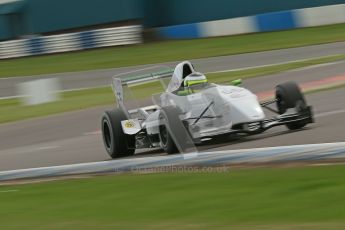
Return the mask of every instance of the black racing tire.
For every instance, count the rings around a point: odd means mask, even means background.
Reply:
[[[284,113],[290,108],[295,108],[298,110],[302,110],[306,108],[306,101],[300,89],[296,83],[291,81],[292,82],[288,82],[281,84],[279,84],[276,88],[276,101],[279,114],[283,114]],[[286,125],[288,129],[293,130],[300,129],[304,127],[308,122],[304,121],[297,121],[295,122],[287,123]]]
[[[178,142],[179,147],[183,150],[187,148],[187,142],[190,138],[188,132],[179,117],[181,111],[176,107],[172,106],[162,107],[160,113],[159,118],[162,123],[159,128],[159,137],[161,144],[161,146],[165,152],[169,154],[178,153],[179,149],[174,141]]]
[[[162,124],[159,128],[159,137],[161,144],[162,149],[163,147],[164,152],[168,153],[169,154],[173,154],[178,152],[178,149],[174,142],[174,141],[169,131],[168,130],[167,126],[163,125]]]
[[[107,152],[111,158],[116,158],[124,156],[129,156],[134,154],[135,150],[135,135],[128,135],[123,132],[121,124],[121,120],[127,120],[125,113],[120,109],[117,108],[112,110],[104,112],[101,122],[102,130],[103,141],[105,148]]]

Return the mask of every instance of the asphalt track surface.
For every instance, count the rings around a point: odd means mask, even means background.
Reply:
[[[95,108],[35,119],[9,124],[0,125],[0,171],[7,170],[78,163],[108,160],[109,158],[104,149],[101,136],[99,131],[101,115],[105,109],[112,109],[110,105]],[[340,89],[325,91],[313,94],[307,95],[307,102],[313,106],[316,117],[316,123],[310,125],[303,130],[290,132],[284,127],[276,127],[260,135],[244,137],[234,140],[230,138],[212,142],[198,147],[200,151],[212,151],[261,147],[267,147],[287,145],[322,143],[331,142],[345,142],[345,87]],[[279,83],[291,80],[303,83],[335,76],[345,76],[344,62],[336,63],[282,73],[263,77],[246,80],[243,85],[256,93],[271,90]],[[141,157],[164,154],[158,149],[143,153],[138,153],[135,157]]]
[[[298,60],[315,58],[332,55],[344,54],[345,46],[345,42],[334,43],[287,49],[268,51],[226,56],[206,58],[191,60],[198,71],[203,72],[211,72],[245,68],[266,65],[270,65],[289,62]],[[82,72],[64,73],[33,76],[6,78],[0,78],[0,97],[9,97],[17,95],[16,86],[19,83],[40,78],[59,78],[62,90],[67,90],[102,86],[109,85],[113,75],[158,65],[170,66],[172,68],[180,61],[157,64],[109,69],[89,71]]]

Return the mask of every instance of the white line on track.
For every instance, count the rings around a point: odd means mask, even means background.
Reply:
[[[34,150],[34,151],[47,150],[55,149],[61,147],[59,146],[41,146],[43,147],[39,147],[35,149]]]
[[[20,190],[5,190],[1,191],[0,189],[0,193],[6,193],[17,192]]]
[[[233,69],[224,70],[208,72],[205,74],[219,73],[230,72],[247,70],[259,68],[276,66],[285,64],[289,64],[301,62],[306,61],[314,60],[316,58],[313,58],[309,59],[301,59],[292,61],[275,63],[273,64],[262,65],[246,67]],[[320,67],[325,66],[337,64],[344,62],[343,60],[334,62],[327,63],[317,64],[291,70],[289,71],[302,71],[306,69],[311,69]],[[325,56],[325,58],[327,57],[329,56]]]
[[[325,63],[313,65],[300,68],[289,70],[289,72],[295,72],[307,70],[317,68],[328,66],[332,65],[339,64],[339,62],[331,62],[329,63]]]
[[[320,113],[315,115],[315,118],[325,117],[333,115],[342,114],[340,113],[345,113],[345,109],[340,109],[342,110],[338,110],[326,112]]]
[[[309,58],[305,59],[300,59],[292,61],[282,62],[271,64],[263,65],[251,66],[247,67],[230,69],[217,71],[213,71],[205,73],[206,74],[218,73],[231,72],[238,71],[247,70],[265,67],[269,67],[279,65],[287,64],[305,61],[313,60],[316,58]],[[291,71],[302,71],[307,69],[311,69],[315,68],[329,65],[338,64],[345,61],[342,60],[338,61],[329,63],[318,64],[306,67],[290,70]],[[57,73],[53,74],[49,74],[45,75],[43,74],[39,75],[27,76],[12,77],[4,78],[0,78],[0,81],[5,80],[17,78],[25,78],[27,79],[31,77],[41,77],[43,78],[48,76],[49,77],[61,74],[69,74],[67,73]],[[102,86],[88,87],[83,87],[79,88],[63,90],[59,91],[60,92],[66,92],[84,90],[93,89],[102,87],[106,87],[108,85],[106,85]],[[142,69],[138,69],[114,75],[115,76],[117,76],[125,74],[134,73],[139,71],[152,69],[157,67],[159,64],[156,66],[150,66]],[[24,96],[22,95],[15,95],[17,96],[12,96],[0,97],[0,100],[7,99],[20,98]],[[92,72],[90,71],[80,71],[83,72]],[[325,58],[328,57],[332,57],[330,56],[325,56]],[[162,67],[166,67],[163,64]],[[72,73],[70,74],[75,73],[77,72],[71,72]],[[96,70],[91,70],[94,71],[98,71]]]

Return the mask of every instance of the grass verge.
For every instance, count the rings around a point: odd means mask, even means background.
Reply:
[[[116,47],[79,52],[32,57],[9,60],[0,60],[0,77],[23,76],[42,74],[79,71],[137,65],[198,58],[227,55],[295,47],[342,41],[345,41],[345,24],[334,25],[285,31],[223,37],[188,40],[170,41],[150,43],[125,47]]]
[[[40,105],[30,106],[22,106],[19,99],[8,99],[0,100],[0,123],[16,121],[30,118],[39,117],[65,112],[89,108],[101,105],[116,103],[110,86],[108,87],[96,88],[92,89],[80,90],[62,93],[60,101]],[[245,70],[208,74],[210,82],[224,83],[239,78],[245,79],[255,77],[263,76],[284,71],[300,68],[333,61],[343,60],[345,59],[345,55],[339,55],[335,56],[327,57],[322,58],[285,64],[262,67]],[[163,91],[162,85],[158,82],[150,82],[150,83],[138,85],[131,88],[135,98],[146,98]]]
[[[115,103],[115,100],[111,90],[110,86],[108,87],[91,89],[76,91],[66,92],[61,94],[61,99],[55,102],[38,105],[28,106],[22,106],[20,99],[10,99],[0,100],[0,123],[16,121],[30,118],[39,117],[60,113],[70,111],[78,110],[93,107],[100,105],[104,105],[108,104]]]
[[[0,221],[3,229],[116,229],[230,229],[261,229],[343,229],[345,225],[345,201],[342,196],[345,192],[345,165],[334,166],[285,168],[262,168],[229,170],[228,172],[198,173],[169,173],[138,175],[134,174],[107,176],[85,179],[79,179],[22,185],[0,186]]]

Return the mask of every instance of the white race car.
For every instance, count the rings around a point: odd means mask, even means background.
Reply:
[[[285,125],[292,130],[301,128],[314,121],[311,106],[308,106],[297,84],[292,81],[277,85],[275,99],[259,103],[257,96],[248,90],[239,86],[240,80],[234,81],[229,85],[220,85],[208,82],[206,77],[201,73],[195,71],[193,66],[190,62],[186,61],[177,65],[174,71],[152,73],[148,75],[126,78],[113,77],[113,88],[117,101],[117,108],[105,112],[101,120],[104,145],[109,155],[113,158],[131,155],[139,148],[161,148],[168,153],[184,152],[189,147],[219,135],[225,135],[241,133],[250,135],[260,133],[274,126]],[[160,81],[167,76],[171,79],[164,92],[153,96],[153,105],[133,109],[129,110],[126,105],[124,88],[131,84],[142,84],[149,81],[156,80]],[[263,109],[267,109],[277,114],[277,115],[267,119]],[[269,106],[276,104],[276,109]]]

